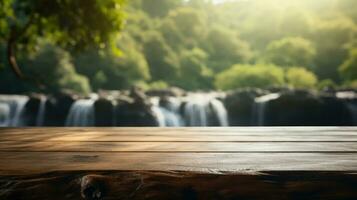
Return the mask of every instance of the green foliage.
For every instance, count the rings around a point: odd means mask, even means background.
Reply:
[[[317,49],[316,66],[315,72],[319,77],[320,79],[324,79],[328,78],[338,82],[340,79],[338,72],[338,66],[341,65],[348,54],[348,49],[344,47],[353,40],[357,33],[357,26],[352,20],[345,17],[341,17],[333,20],[324,21],[316,24],[316,29],[314,38]]]
[[[198,45],[198,43],[205,32],[205,16],[203,12],[194,9],[189,7],[182,7],[171,11],[167,17],[167,18],[163,19],[160,27],[159,28],[162,34],[167,42],[171,47],[175,49],[185,48],[192,48]]]
[[[124,0],[78,0],[74,1],[60,0],[44,0],[30,1],[4,0],[1,5],[0,16],[5,16],[5,20],[1,20],[1,27],[7,27],[0,29],[1,35],[5,35],[5,38],[13,37],[17,38],[22,37],[18,43],[32,48],[37,42],[39,36],[49,39],[50,41],[63,47],[76,48],[80,49],[92,45],[100,46],[112,40],[115,33],[122,28],[123,18],[123,8]],[[15,34],[10,36],[10,31]]]
[[[316,76],[313,72],[309,71],[306,69],[302,67],[293,67],[286,70],[286,80],[289,85],[295,88],[314,88],[316,85],[318,80]]]
[[[350,50],[350,52],[349,56],[339,68],[339,71],[343,79],[349,81],[357,79],[357,48],[355,49]]]
[[[148,84],[148,87],[151,89],[167,89],[169,86],[166,82],[162,81],[154,81],[156,82],[152,82]]]
[[[224,90],[228,90],[233,89],[247,87],[254,87],[265,88],[275,86],[280,86],[284,84],[284,71],[280,68],[276,66],[272,65],[265,65],[259,64],[261,65],[235,65],[228,69],[218,74],[216,78],[215,83],[216,88]]]
[[[38,78],[42,83],[46,85],[47,90],[52,92],[61,89],[69,89],[79,93],[87,94],[91,91],[88,79],[84,76],[77,74],[73,65],[71,62],[71,58],[69,54],[63,50],[52,46],[47,44],[42,44],[40,50],[29,58],[21,62],[27,63],[25,70],[29,73]]]
[[[182,2],[179,0],[141,0],[141,5],[143,10],[151,16],[154,17],[161,17],[165,16],[168,12],[176,7],[178,7]]]
[[[159,89],[165,89],[169,88],[169,84],[168,84],[164,81],[160,81],[161,80],[152,82],[149,83],[141,81],[136,82],[133,84],[134,86],[142,89],[142,90]]]
[[[159,80],[163,80],[169,82],[176,78],[178,76],[179,62],[177,56],[173,50],[166,43],[164,39],[160,33],[154,32],[148,32],[147,37],[143,44],[144,52],[145,57],[150,67],[150,71],[153,81]]]
[[[195,89],[193,90],[201,89],[205,89],[212,88],[211,81],[212,83],[212,74],[211,70],[206,67],[205,62],[207,58],[207,54],[201,49],[196,48],[191,50],[186,50],[182,52],[180,58],[181,66],[180,77],[176,83],[176,85],[185,89]]]
[[[331,89],[337,88],[337,84],[332,80],[330,79],[327,79],[320,81],[318,84],[317,88],[321,90],[328,89],[333,88]]]
[[[348,81],[346,81],[342,86],[345,88],[357,89],[357,79],[354,80]]]
[[[150,74],[148,65],[144,56],[137,48],[131,38],[127,34],[123,34],[122,38],[119,40],[120,46],[124,46],[129,47],[124,49],[122,55],[118,57],[118,56],[114,54],[108,49],[101,51],[89,50],[77,55],[74,61],[78,72],[90,78],[91,82],[92,88],[97,89],[108,89],[112,90],[119,89],[128,88],[135,82],[142,80],[150,80]]]
[[[35,1],[1,0],[0,8],[0,92],[14,92],[37,91],[33,85],[19,83],[8,68],[5,53],[6,44],[10,37],[16,40],[16,46],[20,56],[20,66],[26,73],[35,76],[49,84],[51,90],[58,90],[63,87],[87,93],[90,89],[84,75],[89,81],[92,90],[105,89],[127,89],[136,84],[148,88],[165,88],[169,86],[178,86],[188,90],[195,90],[219,88],[224,89],[232,89],[238,87],[265,87],[284,84],[296,87],[313,87],[317,85],[320,88],[345,85],[353,85],[356,79],[356,50],[348,50],[357,48],[357,13],[355,0],[267,0],[227,1],[218,5],[206,0],[130,0],[127,7],[123,7],[125,0],[41,0]],[[45,41],[53,45],[42,46],[41,41]],[[296,69],[292,66],[304,66]],[[2,85],[13,85],[8,87]]]
[[[299,37],[288,37],[280,40],[274,41],[269,44],[266,51],[266,61],[276,65],[283,66],[310,66],[310,69],[313,62],[314,56],[315,58],[316,51],[314,47],[311,42],[306,39]]]
[[[238,35],[234,32],[228,29],[220,27],[215,27],[210,30],[203,46],[209,55],[209,63],[210,67],[214,69],[214,71],[219,72],[223,70],[228,66],[238,63],[246,63],[251,58],[252,54],[250,49],[249,44],[239,39]]]
[[[357,19],[357,11],[356,13],[357,2],[354,0],[340,0],[336,1],[338,7],[341,11],[342,13],[346,14],[356,21]]]

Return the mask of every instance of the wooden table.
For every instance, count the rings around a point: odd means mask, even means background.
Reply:
[[[357,199],[357,128],[349,127],[259,127],[249,128],[245,127],[229,128],[0,128],[0,199],[162,199]]]

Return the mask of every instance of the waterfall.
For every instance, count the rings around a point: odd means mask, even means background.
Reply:
[[[263,126],[265,125],[266,107],[269,101],[277,99],[281,96],[280,95],[279,93],[272,93],[270,94],[255,98],[253,106],[253,115],[255,123],[259,126]]]
[[[165,117],[165,121],[167,126],[174,127],[178,127],[185,126],[183,119],[180,114],[180,108],[181,102],[178,98],[170,97],[165,99],[165,105],[160,105],[160,108],[163,113]]]
[[[91,98],[93,99],[82,99],[78,100],[72,104],[67,117],[65,126],[94,126],[95,124],[94,107],[95,99]]]
[[[8,104],[4,103],[0,103],[0,127],[10,126],[8,125],[12,124],[10,122],[11,118],[10,120],[10,115],[11,111],[10,110],[10,106]]]
[[[26,124],[23,119],[23,115],[25,108],[25,106],[29,99],[27,96],[15,95],[1,95],[0,98],[0,127],[10,126],[11,127],[16,127],[25,126]]]
[[[181,97],[168,97],[162,98],[156,97],[152,97],[152,111],[154,112],[160,127],[172,127],[195,126],[210,126],[214,125],[225,126],[229,126],[227,112],[222,102],[217,99],[217,94],[207,93],[202,93],[194,94],[192,93],[187,96]],[[0,127],[21,126],[26,126],[26,122],[23,116],[25,110],[25,106],[28,101],[29,97],[16,95],[0,95]],[[95,126],[95,120],[94,103],[98,97],[93,94],[90,98],[77,100],[71,105],[65,121],[65,126]],[[48,100],[46,96],[41,96],[40,99],[37,112],[34,117],[35,125],[40,127],[44,125],[46,114],[46,105]]]
[[[222,102],[215,98],[215,96],[210,94],[192,94],[186,97],[186,102],[184,107],[184,111],[183,115],[187,125],[190,126],[210,126],[209,121],[210,105],[211,105],[213,113],[218,120],[220,126],[229,126],[227,112]]]
[[[156,116],[156,118],[158,122],[159,127],[164,127],[166,126],[164,113],[161,110],[158,106],[154,106],[153,105],[152,110],[155,114]]]
[[[179,127],[184,125],[183,121],[181,117],[178,113],[179,107],[178,101],[175,100],[177,99],[172,98],[168,98],[167,101],[168,105],[165,107],[161,105],[160,104],[160,99],[158,98],[152,98],[151,100],[153,104],[153,105],[152,109],[156,116],[160,127]]]
[[[45,96],[41,96],[40,99],[39,109],[38,110],[36,120],[36,126],[40,126],[39,127],[44,125],[44,120],[45,116],[46,108],[47,97]]]
[[[210,102],[214,111],[214,112],[218,117],[219,122],[221,126],[229,126],[227,110],[226,109],[222,102],[217,99],[213,98]]]
[[[208,125],[207,120],[207,115],[206,108],[208,105],[208,98],[205,98],[205,96],[198,94],[193,94],[186,98],[188,98],[185,105],[184,110],[184,118],[188,126],[206,126]]]

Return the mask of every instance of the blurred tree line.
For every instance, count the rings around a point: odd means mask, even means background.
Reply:
[[[68,10],[55,17],[70,20],[78,18],[83,20],[73,24],[75,31],[62,31],[61,27],[53,28],[58,21],[43,22],[37,25],[48,28],[34,28],[29,31],[45,31],[37,37],[28,37],[31,48],[17,47],[21,50],[18,57],[18,62],[24,73],[36,77],[47,86],[47,90],[54,91],[64,88],[86,93],[100,89],[125,89],[134,84],[147,88],[164,88],[170,86],[176,86],[189,90],[234,89],[240,87],[259,87],[288,86],[302,88],[343,87],[357,88],[357,8],[357,0],[264,0],[232,1],[216,4],[208,0],[131,0],[126,3],[124,15],[114,15],[115,10],[108,9],[94,16],[90,14],[78,17],[72,5],[60,8]],[[0,91],[11,93],[36,90],[36,86],[18,80],[10,70],[6,61],[6,40],[0,38]],[[5,35],[8,30],[9,15],[17,15],[11,13],[11,3],[15,0],[4,0],[0,13],[0,34]],[[102,9],[111,7],[97,0],[84,1],[80,0],[83,4],[93,4]],[[109,39],[108,32],[114,36]],[[72,48],[79,46],[84,48]]]

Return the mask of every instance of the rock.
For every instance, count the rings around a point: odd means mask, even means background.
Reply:
[[[71,106],[78,97],[77,96],[70,93],[65,92],[61,92],[50,96],[47,102],[46,103],[46,112],[44,125],[47,126],[64,126],[65,124],[66,118],[68,114],[69,110]]]
[[[26,124],[26,126],[36,126],[37,122],[37,120],[36,120],[38,115],[41,102],[41,98],[43,98],[43,95],[39,94],[30,94],[29,97],[29,99],[26,104],[25,107],[23,115],[24,124]]]
[[[291,126],[337,126],[348,125],[352,123],[352,118],[347,108],[344,103],[333,95],[323,95],[305,90],[297,90],[293,91],[282,93],[280,97],[267,103],[265,113],[264,125],[271,126],[282,126],[286,125]]]
[[[101,127],[106,126],[113,126],[114,124],[114,106],[112,100],[110,100],[106,98],[100,98],[94,103],[95,121],[95,126]]]
[[[149,100],[145,93],[139,89],[133,88],[130,93],[129,97],[125,97],[117,100],[117,105],[115,111],[115,121],[117,126],[157,126],[159,125],[157,117],[152,109],[152,105]]]
[[[357,126],[357,91],[353,90],[348,90],[350,91],[338,91],[336,92],[336,96],[339,100],[343,102],[348,109],[351,117],[352,119],[352,124],[350,125]]]
[[[228,93],[224,101],[225,106],[227,110],[230,126],[247,126],[254,125],[253,118],[253,111],[254,99],[257,97],[268,93],[269,92],[263,90],[257,89],[241,89]]]

